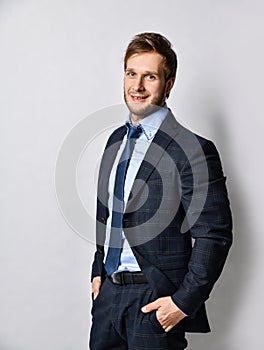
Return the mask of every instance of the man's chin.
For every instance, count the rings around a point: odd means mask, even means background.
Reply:
[[[144,103],[126,102],[128,108],[130,112],[140,118],[143,118],[161,109],[162,107],[157,105]]]

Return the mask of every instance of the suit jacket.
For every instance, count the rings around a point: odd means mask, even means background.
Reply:
[[[196,135],[179,124],[169,110],[169,112],[154,138],[143,160],[133,185],[123,218],[123,226],[124,232],[141,269],[147,279],[157,298],[170,295],[177,306],[189,316],[177,324],[180,328],[190,332],[206,332],[210,331],[204,303],[208,298],[214,284],[219,277],[222,270],[230,247],[232,243],[232,221],[226,187],[218,152],[212,142]],[[105,272],[103,263],[106,221],[109,215],[108,202],[108,180],[116,155],[126,131],[126,127],[122,126],[113,132],[108,141],[102,158],[98,182],[97,215],[96,231],[97,247],[92,268],[92,277],[99,276],[105,279]]]

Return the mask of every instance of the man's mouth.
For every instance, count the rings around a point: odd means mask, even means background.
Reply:
[[[148,97],[149,96],[139,95],[130,95],[131,98],[133,102],[145,102]]]

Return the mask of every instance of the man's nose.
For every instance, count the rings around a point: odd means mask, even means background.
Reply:
[[[137,77],[134,81],[133,87],[135,91],[143,91],[145,89],[144,84],[144,77],[139,77],[141,76]]]

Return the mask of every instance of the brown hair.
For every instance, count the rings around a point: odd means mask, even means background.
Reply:
[[[173,77],[173,79],[176,75],[177,65],[177,58],[176,54],[172,48],[171,44],[165,37],[157,33],[148,32],[142,33],[136,35],[129,44],[126,51],[124,59],[124,68],[126,71],[127,61],[133,54],[138,53],[149,52],[153,51],[159,53],[164,57],[164,61],[165,79],[166,81]]]

